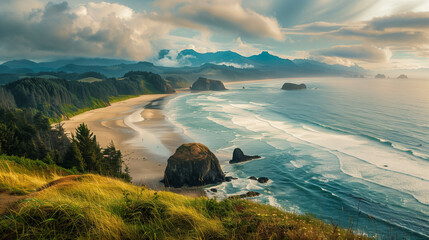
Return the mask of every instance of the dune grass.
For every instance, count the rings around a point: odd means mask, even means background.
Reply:
[[[50,165],[38,160],[32,160],[21,157],[19,157],[0,155],[0,192],[6,192],[18,195],[24,195],[35,191],[39,188],[46,184],[63,176],[68,175],[73,173],[73,171],[67,170],[54,165]]]
[[[0,239],[365,239],[365,237],[354,235],[353,232],[331,226],[310,216],[287,213],[273,207],[239,199],[228,199],[220,201],[203,197],[197,198],[188,197],[169,192],[155,191],[133,185],[120,180],[91,174],[81,175],[75,175],[59,178],[62,174],[55,171],[35,175],[36,183],[21,183],[20,189],[32,189],[44,184],[51,179],[58,179],[48,187],[30,195],[10,209],[8,213],[0,217]],[[16,168],[13,172],[23,171],[22,175],[31,175],[35,173],[22,166],[9,162],[7,166],[9,170]],[[21,176],[18,181],[24,182],[33,180],[32,176],[25,177]],[[12,180],[3,180],[9,178],[1,178],[0,183],[9,184]]]

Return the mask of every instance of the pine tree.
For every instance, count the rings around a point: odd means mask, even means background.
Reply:
[[[107,174],[113,176],[118,176],[121,174],[122,170],[122,156],[120,151],[116,149],[114,144],[112,140],[111,142],[107,148],[103,150],[104,160],[104,170],[105,168]]]
[[[86,170],[101,173],[102,168],[101,164],[103,157],[100,147],[96,140],[96,138],[92,132],[91,133],[86,124],[82,123],[76,130],[76,135],[74,140],[75,140],[85,162]]]
[[[64,156],[70,146],[70,141],[65,132],[65,130],[62,123],[57,123],[50,133],[50,138],[49,143],[50,149],[54,150],[53,151],[54,161],[59,165],[61,165]]]
[[[83,172],[85,168],[85,163],[77,144],[76,141],[72,141],[72,142],[64,157],[64,159],[62,165],[63,167],[71,169],[71,168],[76,167],[77,170],[81,172]]]

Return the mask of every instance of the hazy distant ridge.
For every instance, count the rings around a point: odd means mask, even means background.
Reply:
[[[173,58],[168,50],[161,50],[157,59],[153,59],[153,62],[136,62],[118,59],[90,58],[59,59],[54,61],[37,63],[26,59],[9,61],[0,65],[0,73],[6,74],[25,75],[25,74],[43,72],[59,72],[74,73],[97,72],[105,75],[108,77],[119,77],[130,71],[146,71],[168,76],[172,75],[185,77],[188,79],[195,79],[199,77],[204,77],[215,78],[227,81],[232,81],[246,79],[253,79],[306,76],[351,76],[365,73],[366,70],[356,65],[351,67],[339,65],[331,65],[312,60],[304,59],[294,60],[284,59],[264,51],[257,55],[246,57],[231,51],[222,51],[210,53],[199,53],[191,49],[187,49],[180,52]],[[177,61],[176,67],[161,66],[164,59],[172,62]]]

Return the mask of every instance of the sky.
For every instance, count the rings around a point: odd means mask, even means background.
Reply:
[[[179,50],[193,49],[199,52],[209,52],[231,50],[246,56],[258,54],[263,51],[289,59],[306,58],[333,64],[340,64],[350,66],[356,64],[368,69],[406,69],[429,68],[429,0],[246,0],[117,0],[93,1],[71,0],[66,1],[24,0],[0,0],[0,61],[19,59],[46,60],[64,57],[96,57],[121,58],[139,61],[150,61],[155,59],[160,49],[170,49],[172,60]],[[158,61],[162,65],[175,66],[175,61],[166,62]]]

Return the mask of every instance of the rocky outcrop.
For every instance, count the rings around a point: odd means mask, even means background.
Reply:
[[[243,151],[239,148],[235,148],[233,152],[233,156],[232,160],[229,161],[230,164],[238,163],[248,161],[255,159],[261,158],[260,156],[256,155],[251,156],[245,155],[244,155]]]
[[[235,180],[239,179],[234,177],[228,176],[226,177],[225,178],[226,183],[227,182],[232,182],[230,181]]]
[[[225,176],[221,168],[217,158],[205,145],[197,143],[188,143],[180,146],[176,151],[168,160],[163,181],[165,186],[168,187],[199,186],[222,182],[225,180]]]
[[[387,77],[383,74],[378,74],[374,77],[377,78],[383,78],[383,79]]]
[[[248,192],[244,194],[234,195],[229,197],[229,198],[236,199],[244,198],[253,197],[259,196],[260,194],[259,192],[251,191]]]
[[[407,75],[403,74],[400,75],[396,78],[401,79],[407,79],[408,78]]]
[[[218,80],[214,80],[200,77],[197,81],[192,84],[191,89],[193,91],[218,91],[227,90],[222,82]]]
[[[266,177],[261,177],[257,178],[254,176],[252,176],[247,179],[258,181],[260,183],[266,183],[270,180]]]
[[[302,90],[306,89],[306,85],[304,84],[300,84],[288,83],[284,83],[283,87],[282,85],[282,90]]]
[[[256,180],[260,183],[267,183],[269,179],[266,177],[261,177]]]

